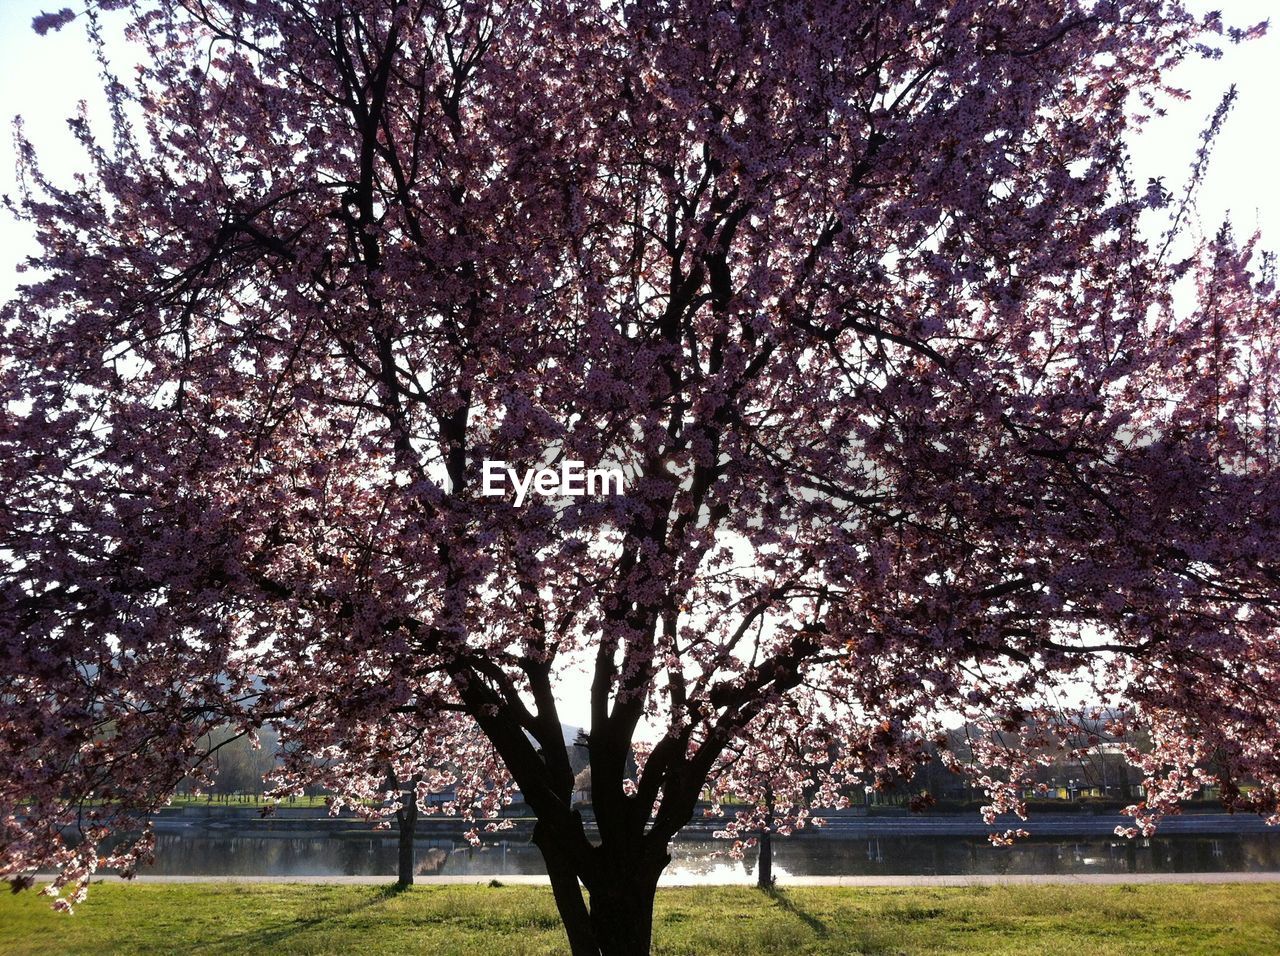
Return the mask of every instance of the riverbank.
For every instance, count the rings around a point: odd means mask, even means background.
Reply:
[[[1110,954],[1247,954],[1280,952],[1280,885],[1259,883],[1201,884],[1165,883],[1147,885],[973,885],[962,887],[795,887],[769,895],[741,886],[661,889],[655,911],[654,954],[814,954],[818,956],[856,952],[1000,954],[1103,952]],[[213,956],[247,953],[310,954],[357,952],[374,956],[420,952],[443,954],[559,954],[566,949],[549,888],[524,885],[430,885],[398,893],[387,887],[290,883],[186,883],[176,884],[101,884],[71,918],[50,912],[47,901],[31,893],[0,897],[0,953],[45,956],[76,953],[149,954],[192,952]]]

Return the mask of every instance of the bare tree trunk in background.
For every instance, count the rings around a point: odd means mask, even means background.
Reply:
[[[413,885],[415,865],[414,841],[418,811],[416,803],[416,777],[403,794],[401,805],[396,811],[396,818],[399,832],[398,847],[398,874],[396,886],[404,888]]]
[[[774,819],[774,811],[773,796],[771,787],[766,786],[765,795],[766,808],[765,825],[760,839],[757,872],[757,887],[766,890],[771,889],[774,885],[774,878],[772,874],[772,831]]]

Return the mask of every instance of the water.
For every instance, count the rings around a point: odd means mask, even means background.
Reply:
[[[1244,872],[1280,870],[1280,833],[1241,833],[1221,835],[1178,835],[1131,840],[1115,837],[1026,839],[1011,847],[993,848],[984,839],[947,836],[844,838],[801,837],[775,840],[774,869],[779,879],[796,876],[1039,874]],[[394,836],[272,836],[160,833],[157,838],[156,863],[141,872],[160,875],[261,876],[395,876],[398,852]],[[439,839],[416,843],[417,870],[420,875],[495,876],[545,874],[539,851],[526,843],[499,842],[476,848],[461,840]],[[664,877],[669,882],[735,883],[754,880],[753,854],[741,862],[730,859],[723,841],[680,841],[672,845],[673,860]]]

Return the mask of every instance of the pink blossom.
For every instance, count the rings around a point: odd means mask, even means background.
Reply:
[[[32,28],[38,35],[44,35],[51,31],[59,30],[75,18],[75,13],[69,8],[65,7],[55,13],[43,12],[32,19]]]

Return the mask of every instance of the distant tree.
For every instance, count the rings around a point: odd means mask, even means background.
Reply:
[[[267,785],[265,781],[275,769],[278,750],[278,739],[273,729],[265,727],[256,734],[238,733],[229,728],[220,728],[209,735],[205,744],[211,753],[209,772],[211,790],[220,793],[263,793]]]
[[[414,882],[415,868],[415,847],[416,827],[419,810],[417,788],[421,778],[415,777],[401,782],[391,770],[388,775],[387,788],[392,800],[398,835],[397,886],[403,887],[411,886]]]
[[[457,2],[450,0],[139,0],[129,5],[144,62],[127,83],[109,77],[110,129],[73,118],[86,160],[80,180],[52,182],[25,141],[15,211],[40,241],[22,288],[0,317],[0,834],[4,872],[20,882],[51,865],[77,900],[108,833],[138,826],[198,764],[211,728],[282,727],[287,789],[324,781],[343,803],[384,797],[388,771],[479,821],[522,792],[574,954],[647,953],[655,885],[707,782],[729,776],[834,803],[849,785],[907,778],[952,717],[986,731],[961,769],[988,793],[990,813],[1019,808],[1036,764],[1014,738],[1083,683],[1102,707],[1128,703],[1151,730],[1135,813],[1144,827],[1193,790],[1207,751],[1234,803],[1273,814],[1280,786],[1276,601],[1280,567],[1275,288],[1254,247],[1225,233],[1191,251],[1158,220],[1188,221],[1164,189],[1130,184],[1123,137],[1156,109],[1167,69],[1225,32],[1166,0]],[[514,501],[481,494],[484,461],[622,467],[626,494]],[[574,776],[558,709],[586,693],[594,836],[571,804]],[[786,761],[769,727],[821,741],[825,764]],[[90,35],[122,0],[88,0]],[[1247,774],[1260,784],[1246,798],[1230,785]],[[743,742],[761,758],[744,777]]]

